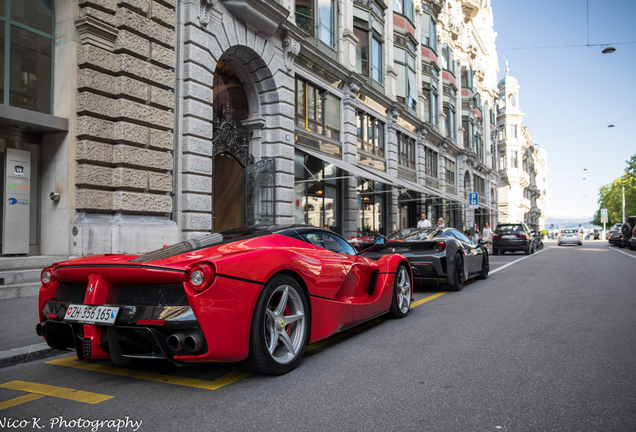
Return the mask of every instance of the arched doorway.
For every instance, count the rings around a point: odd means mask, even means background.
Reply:
[[[213,231],[217,232],[245,226],[260,225],[273,225],[275,218],[275,174],[276,164],[274,158],[262,159],[256,163],[249,149],[248,141],[250,134],[242,123],[250,116],[248,97],[240,79],[231,66],[220,60],[214,74],[213,95],[213,117],[216,123],[213,139],[213,211]]]
[[[213,231],[221,231],[245,226],[245,170],[247,162],[246,158],[248,150],[245,142],[247,134],[241,123],[249,114],[247,96],[240,79],[232,68],[226,62],[218,61],[214,74],[213,89],[213,120],[216,126],[213,141],[214,148],[213,175]]]

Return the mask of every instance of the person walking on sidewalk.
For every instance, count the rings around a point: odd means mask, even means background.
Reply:
[[[482,232],[483,238],[486,244],[487,249],[490,249],[490,247],[492,240],[492,232],[489,226],[489,222],[486,222]]]
[[[421,219],[417,224],[417,228],[427,228],[431,227],[431,223],[427,218],[426,214],[424,213],[421,214]]]

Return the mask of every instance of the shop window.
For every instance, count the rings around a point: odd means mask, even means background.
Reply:
[[[357,227],[358,235],[362,235],[387,234],[385,229],[387,209],[386,202],[386,195],[385,184],[359,179],[357,190]]]
[[[334,140],[340,140],[340,99],[333,95],[317,87],[305,80],[298,78],[296,81],[296,105],[295,110],[296,126],[317,134],[322,135]]]
[[[0,97],[3,104],[38,112],[50,114],[52,109],[52,63],[54,47],[53,28],[53,6],[51,1],[25,0],[5,0],[0,2],[0,68],[3,78],[0,82]]]
[[[296,152],[294,160],[294,197],[295,201],[294,214],[294,223],[311,225],[319,227],[327,226],[336,233],[340,231],[340,192],[341,187],[340,180],[341,174],[338,167],[301,152]]]

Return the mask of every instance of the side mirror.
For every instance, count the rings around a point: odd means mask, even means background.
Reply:
[[[388,238],[382,235],[376,235],[375,239],[374,240],[374,245],[377,247],[381,248],[387,245],[388,243]]]

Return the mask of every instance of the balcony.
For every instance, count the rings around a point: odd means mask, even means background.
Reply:
[[[525,188],[529,187],[530,185],[530,177],[528,173],[524,171],[523,171],[520,176],[520,185]]]

